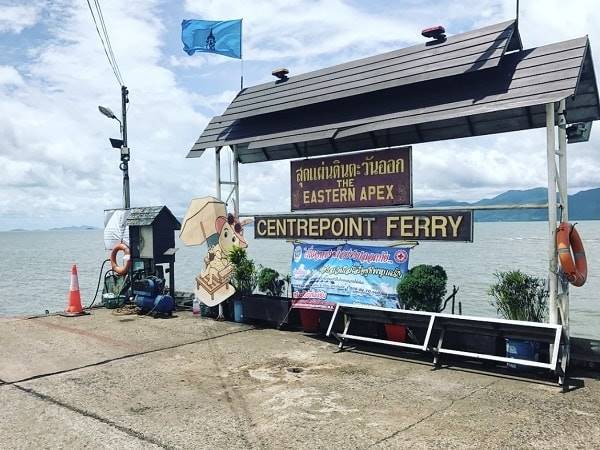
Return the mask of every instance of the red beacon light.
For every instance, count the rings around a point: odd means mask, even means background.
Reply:
[[[428,38],[432,38],[436,40],[442,40],[446,39],[445,30],[444,26],[439,25],[437,26],[436,26],[424,29],[421,33],[424,37]]]

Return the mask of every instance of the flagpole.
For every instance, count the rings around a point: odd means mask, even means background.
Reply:
[[[244,76],[243,53],[243,19],[244,18],[240,19],[241,24],[240,29],[240,55],[241,65],[240,84],[240,91],[243,90],[244,84],[243,80]]]

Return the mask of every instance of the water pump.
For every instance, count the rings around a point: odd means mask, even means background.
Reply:
[[[162,315],[166,315],[171,316],[175,308],[175,303],[173,299],[170,295],[163,295],[165,284],[163,279],[154,276],[150,276],[133,282],[133,292],[135,296],[134,302],[141,310],[142,314],[150,314],[156,317]]]

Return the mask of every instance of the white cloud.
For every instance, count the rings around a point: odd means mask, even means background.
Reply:
[[[238,62],[222,57],[183,54],[175,37],[182,18],[230,19],[244,17],[245,85],[269,80],[271,67],[286,66],[295,74],[420,42],[420,29],[441,22],[451,34],[513,18],[513,0],[422,3],[417,0],[398,2],[352,2],[340,0],[266,1],[183,1],[186,17],[172,17],[165,13],[178,6],[165,0],[106,0],[101,3],[115,53],[130,92],[129,139],[132,150],[131,177],[133,205],[168,204],[176,214],[183,214],[191,197],[214,194],[214,164],[211,151],[198,160],[184,158],[211,116],[220,114],[237,92],[230,82],[237,76]],[[121,204],[121,180],[117,151],[110,149],[107,137],[118,137],[118,124],[98,114],[98,104],[120,110],[120,92],[102,49],[85,2],[62,0],[35,7],[14,5],[0,8],[0,32],[24,35],[43,29],[46,37],[24,43],[19,60],[3,60],[0,66],[0,165],[6,173],[0,180],[0,229],[10,227],[4,219],[47,226],[89,223],[101,225],[102,210]],[[544,131],[533,131],[418,145],[413,149],[415,200],[449,198],[472,201],[510,189],[546,186]],[[568,4],[554,0],[546,2],[521,2],[521,29],[526,48],[590,33],[593,48],[600,23],[600,12],[592,1],[574,0]],[[289,162],[281,161],[240,166],[242,211],[289,210]],[[569,147],[570,186],[574,190],[600,186],[599,130],[592,131],[592,142]],[[228,175],[223,156],[224,176]]]
[[[0,1],[0,33],[6,32],[19,33],[25,29],[34,25],[38,21],[41,10],[41,5],[32,6],[14,5],[10,5]]]
[[[1,67],[0,80],[20,86],[19,90],[0,91],[0,139],[3,143],[0,156],[10,175],[4,178],[0,184],[3,201],[0,205],[3,215],[20,215],[25,218],[37,217],[53,223],[101,223],[102,209],[121,206],[121,174],[118,168],[118,152],[109,147],[108,136],[119,137],[118,124],[100,115],[96,106],[103,104],[119,112],[120,90],[105,58],[85,3],[65,3],[45,23],[52,37],[37,53],[38,57],[20,65],[29,76],[24,81],[13,68]],[[133,204],[171,204],[173,198],[186,200],[197,192],[199,178],[210,177],[210,171],[185,158],[185,154],[208,119],[194,108],[194,99],[178,86],[175,73],[161,66],[163,26],[157,2],[141,1],[124,2],[102,2],[105,19],[111,33],[113,48],[130,89],[129,138],[132,149],[131,178]]]
[[[24,83],[22,78],[20,74],[17,69],[11,66],[4,66],[0,65],[0,87],[4,85],[5,86],[22,86]]]

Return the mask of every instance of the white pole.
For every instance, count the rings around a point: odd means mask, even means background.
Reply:
[[[559,103],[558,134],[559,156],[559,188],[561,195],[561,203],[562,207],[561,216],[561,222],[569,222],[568,203],[568,188],[567,149],[567,143],[566,128],[567,124],[564,112],[566,103],[564,99]],[[566,349],[565,356],[568,364],[570,353],[570,348],[569,305],[570,301],[569,296],[569,283],[563,283],[560,299],[560,304],[563,315],[563,331],[566,338]]]
[[[239,157],[238,152],[237,145],[232,146],[233,156],[233,172],[234,192],[234,216],[239,217],[239,167]]]
[[[549,234],[548,250],[549,268],[549,322],[552,324],[558,324],[557,297],[558,286],[557,267],[556,230],[557,226],[556,173],[555,151],[556,153],[554,103],[547,103],[546,108],[547,148],[548,199],[548,212]]]
[[[215,147],[215,158],[216,164],[215,168],[216,170],[215,174],[216,180],[216,198],[221,201],[221,171],[220,156],[220,152],[222,147]],[[224,320],[224,313],[222,304],[219,304],[217,320]]]
[[[215,174],[216,178],[216,198],[221,201],[221,173],[220,152],[222,147],[216,147],[215,150],[215,154],[216,170]]]

